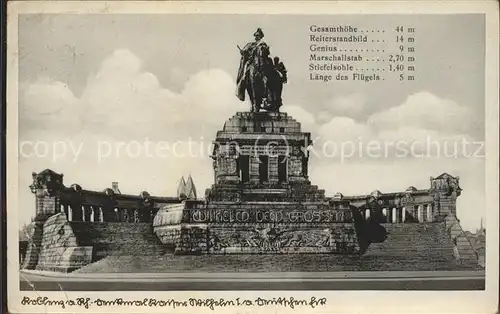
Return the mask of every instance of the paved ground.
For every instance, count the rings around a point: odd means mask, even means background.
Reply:
[[[265,274],[245,273],[171,273],[101,274],[65,274],[30,271],[22,271],[20,279],[21,290],[54,291],[54,290],[75,291],[142,291],[153,290],[157,291],[216,290],[481,290],[485,288],[484,271],[419,272],[347,272],[325,273],[269,273]]]

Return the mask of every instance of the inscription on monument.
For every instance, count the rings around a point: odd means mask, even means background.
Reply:
[[[341,222],[350,222],[352,218],[351,212],[344,212],[333,210],[314,210],[302,211],[294,210],[290,211],[284,210],[257,210],[253,211],[224,209],[203,209],[199,210],[191,210],[189,217],[190,222],[199,223],[286,223],[318,223]]]

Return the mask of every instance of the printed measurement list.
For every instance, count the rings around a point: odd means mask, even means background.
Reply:
[[[387,80],[400,81],[400,82],[417,80],[417,70],[415,53],[417,41],[416,36],[418,30],[414,27],[402,25],[395,26],[391,28],[379,29],[359,28],[351,25],[329,25],[325,26],[311,25],[309,29],[309,56],[308,73],[310,81],[326,82],[345,81],[373,82]]]

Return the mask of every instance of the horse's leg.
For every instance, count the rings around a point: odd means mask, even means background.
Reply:
[[[255,112],[255,101],[252,86],[250,81],[247,85],[247,92],[249,96],[249,99],[251,103],[251,108],[250,112]]]
[[[259,76],[255,81],[255,89],[254,96],[256,100],[256,104],[257,110],[258,111],[263,108],[262,107],[263,101],[265,97],[265,85],[263,79],[263,77]]]
[[[259,92],[258,88],[257,79],[255,76],[252,76],[252,80],[251,84],[248,85],[251,86],[252,91],[252,95],[251,98],[253,99],[252,102],[252,106],[253,112],[259,112],[261,103],[261,99],[259,97]]]
[[[255,102],[253,93],[252,82],[252,70],[250,69],[246,75],[247,75],[245,79],[246,91],[248,95],[251,105],[250,112],[254,112],[254,104]]]
[[[255,101],[252,90],[250,89],[248,89],[249,97],[251,104],[251,110],[249,111],[254,112],[255,112]]]

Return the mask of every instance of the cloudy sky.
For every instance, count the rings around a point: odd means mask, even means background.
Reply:
[[[289,84],[285,85],[283,111],[288,112],[316,139],[310,165],[311,180],[329,193],[365,194],[377,189],[383,192],[400,191],[411,185],[421,188],[429,188],[429,178],[445,172],[459,176],[463,193],[458,202],[458,214],[464,228],[475,230],[484,214],[484,149],[476,153],[484,139],[484,21],[479,15],[424,16],[334,16],[196,15],[59,15],[21,15],[19,19],[19,121],[20,151],[20,198],[23,224],[34,214],[34,199],[29,190],[31,174],[47,168],[64,173],[65,184],[79,183],[86,189],[102,190],[118,180],[123,193],[136,194],[145,189],[154,195],[174,195],[179,177],[191,174],[201,194],[213,182],[212,163],[207,152],[217,130],[237,111],[247,110],[249,104],[241,103],[234,95],[234,83],[239,61],[237,46],[247,43],[258,26],[263,29],[272,54],[280,56],[289,70]],[[376,47],[390,51],[396,48],[394,28],[399,25],[415,28],[415,81],[402,83],[393,78],[369,83],[348,81],[327,83],[308,81],[309,27],[313,25],[353,25],[363,29],[385,30],[385,43]],[[402,157],[392,144],[399,142],[419,149]],[[366,147],[371,142],[384,147],[381,152],[368,154]],[[159,153],[157,145],[169,146]],[[463,141],[469,143],[464,152]]]

